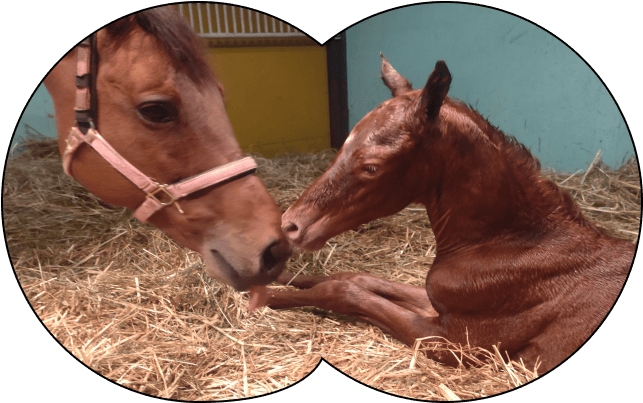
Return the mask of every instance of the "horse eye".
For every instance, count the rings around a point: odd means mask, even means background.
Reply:
[[[168,102],[149,102],[138,107],[138,112],[142,119],[152,123],[159,124],[168,123],[175,120],[177,114],[176,110],[172,104]]]
[[[371,174],[373,174],[377,172],[377,166],[373,165],[365,165],[363,168],[365,171]]]

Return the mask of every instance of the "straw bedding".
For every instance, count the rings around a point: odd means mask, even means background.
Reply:
[[[488,352],[488,361],[478,369],[444,368],[375,328],[355,320],[314,309],[304,308],[280,311],[262,308],[252,315],[247,315],[248,296],[207,278],[199,255],[180,247],[153,227],[138,223],[127,211],[105,205],[64,174],[53,142],[36,139],[28,142],[26,152],[8,161],[3,190],[5,232],[11,258],[20,283],[37,315],[65,348],[98,373],[126,387],[155,396],[184,400],[226,400],[260,395],[283,388],[305,377],[322,358],[353,378],[387,392],[417,399],[445,400],[476,398],[500,393],[534,379],[538,374],[516,362],[510,363],[497,351]],[[413,205],[392,217],[381,219],[331,239],[321,251],[294,256],[287,269],[312,274],[330,274],[342,271],[366,271],[394,281],[422,285],[435,255],[435,243],[423,206]],[[615,236],[635,242],[639,231],[641,192],[638,166],[634,160],[612,173],[596,160],[588,171],[569,175],[544,172],[573,195],[589,218]],[[270,159],[258,158],[260,176],[279,205],[285,210],[328,165],[334,155],[331,150],[313,154],[292,154]]]

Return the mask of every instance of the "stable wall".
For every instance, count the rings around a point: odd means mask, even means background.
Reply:
[[[588,168],[598,150],[602,150],[603,161],[613,168],[617,168],[634,155],[634,147],[628,130],[617,106],[600,80],[583,60],[558,39],[537,26],[510,14],[479,6],[460,4],[425,4],[393,10],[366,20],[347,30],[347,71],[349,106],[349,124],[351,128],[367,113],[391,95],[381,81],[379,52],[383,52],[394,68],[418,88],[424,85],[437,60],[445,60],[453,76],[449,95],[472,105],[495,125],[527,146],[544,166],[566,173]]]
[[[326,64],[326,48],[316,45],[310,46],[238,47],[220,47],[209,51],[210,64],[225,87],[227,112],[241,147],[246,151],[257,152],[268,158],[280,153],[296,151],[306,152],[323,150],[330,147],[330,134],[327,69]]]

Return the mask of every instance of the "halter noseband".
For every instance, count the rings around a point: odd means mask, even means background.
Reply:
[[[67,175],[72,176],[70,167],[74,153],[79,146],[84,143],[88,144],[110,164],[139,188],[146,194],[146,200],[134,211],[134,217],[145,223],[153,214],[166,206],[175,204],[180,213],[184,213],[176,201],[190,194],[230,179],[236,179],[244,175],[255,171],[257,166],[252,157],[247,156],[170,185],[160,184],[141,172],[118,153],[98,132],[94,126],[92,118],[91,87],[94,79],[91,75],[91,68],[95,45],[95,34],[81,43],[78,47],[78,54],[76,84],[76,122],[66,140],[67,146],[63,154],[63,167]]]

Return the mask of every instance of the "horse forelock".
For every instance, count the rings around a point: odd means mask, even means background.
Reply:
[[[170,59],[175,70],[185,73],[189,78],[197,84],[203,84],[215,82],[223,95],[223,88],[214,75],[204,55],[202,45],[199,38],[189,24],[184,20],[182,16],[170,8],[166,7],[157,7],[140,12],[116,21],[105,28],[117,45],[126,38],[132,30],[138,27],[156,38]]]

